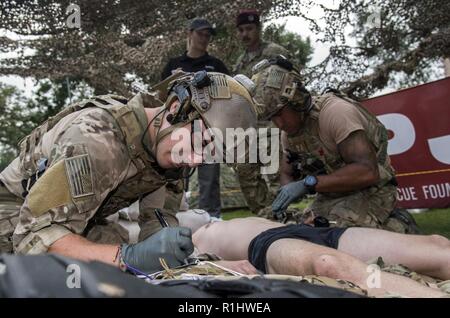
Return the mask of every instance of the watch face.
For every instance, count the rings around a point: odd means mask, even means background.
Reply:
[[[305,180],[305,185],[308,186],[315,186],[317,184],[317,180],[316,177],[312,176],[307,176]]]

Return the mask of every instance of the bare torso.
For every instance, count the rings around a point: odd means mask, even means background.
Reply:
[[[272,228],[284,226],[283,224],[260,218],[254,217],[242,218],[225,221],[211,223],[202,227],[193,234],[193,242],[199,253],[211,253],[227,260],[239,260],[248,259],[248,247],[253,238],[262,232]]]

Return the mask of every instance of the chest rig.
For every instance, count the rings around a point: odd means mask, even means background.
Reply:
[[[308,175],[330,174],[343,167],[345,163],[338,153],[333,152],[327,148],[319,136],[319,115],[325,104],[333,98],[341,98],[355,106],[362,114],[369,124],[366,130],[367,137],[372,143],[375,148],[380,175],[380,180],[378,185],[382,186],[394,179],[395,173],[390,164],[387,154],[388,137],[385,127],[369,112],[365,108],[349,98],[332,93],[328,93],[313,99],[313,106],[307,117],[303,126],[298,134],[288,138],[288,143],[287,150],[290,161],[294,166],[294,171],[297,171],[295,178],[302,178]]]
[[[136,175],[126,180],[108,195],[95,215],[94,219],[100,219],[114,213],[120,209],[128,206],[141,197],[156,190],[166,184],[163,172],[151,155],[146,151],[152,147],[148,146],[146,150],[141,140],[147,125],[147,120],[143,105],[143,97],[139,94],[129,101],[124,97],[115,95],[107,95],[99,96],[72,104],[56,115],[50,118],[20,142],[20,158],[25,178],[29,180],[38,173],[45,173],[39,165],[42,160],[36,148],[44,134],[50,130],[61,120],[68,115],[86,108],[95,107],[105,110],[113,117],[117,127],[120,129],[123,141],[127,146],[130,159],[137,169]]]

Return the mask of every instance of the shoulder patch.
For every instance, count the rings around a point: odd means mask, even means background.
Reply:
[[[267,87],[269,87],[277,89],[281,89],[284,78],[285,73],[281,71],[274,68],[272,68],[269,73],[266,84]]]
[[[52,209],[58,207],[70,204],[71,202],[71,196],[67,177],[65,173],[64,160],[60,160],[46,171],[41,178],[39,178],[33,187],[32,187],[28,196],[28,206],[33,217],[38,217]]]
[[[208,86],[209,93],[211,97],[211,98],[218,99],[227,99],[231,98],[231,94],[226,75],[220,74],[215,74],[211,76],[211,78],[212,82],[210,86]]]
[[[91,168],[90,159],[88,154],[81,155],[65,159],[65,166],[67,177],[69,183],[72,196],[74,199],[92,195],[94,194],[93,189],[93,181]]]

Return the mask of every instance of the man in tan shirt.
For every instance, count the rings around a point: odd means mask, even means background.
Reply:
[[[348,102],[338,98],[332,99],[325,102],[319,117],[319,137],[323,142],[326,148],[331,152],[338,153],[338,145],[348,137],[353,132],[360,130],[365,130],[368,125],[368,121],[353,105]]]
[[[259,118],[271,119],[282,132],[282,142],[285,155],[280,167],[282,187],[272,205],[273,212],[278,218],[282,217],[289,204],[309,194],[317,194],[314,201],[306,211],[306,216],[323,216],[333,224],[339,226],[361,226],[386,229],[398,232],[409,233],[413,232],[415,222],[405,213],[402,218],[392,217],[396,201],[396,187],[395,172],[391,165],[387,150],[388,139],[386,129],[374,116],[358,103],[338,93],[330,93],[313,97],[301,82],[299,74],[289,61],[280,57],[272,60],[264,60],[256,66],[254,80],[257,86],[255,97]]]

